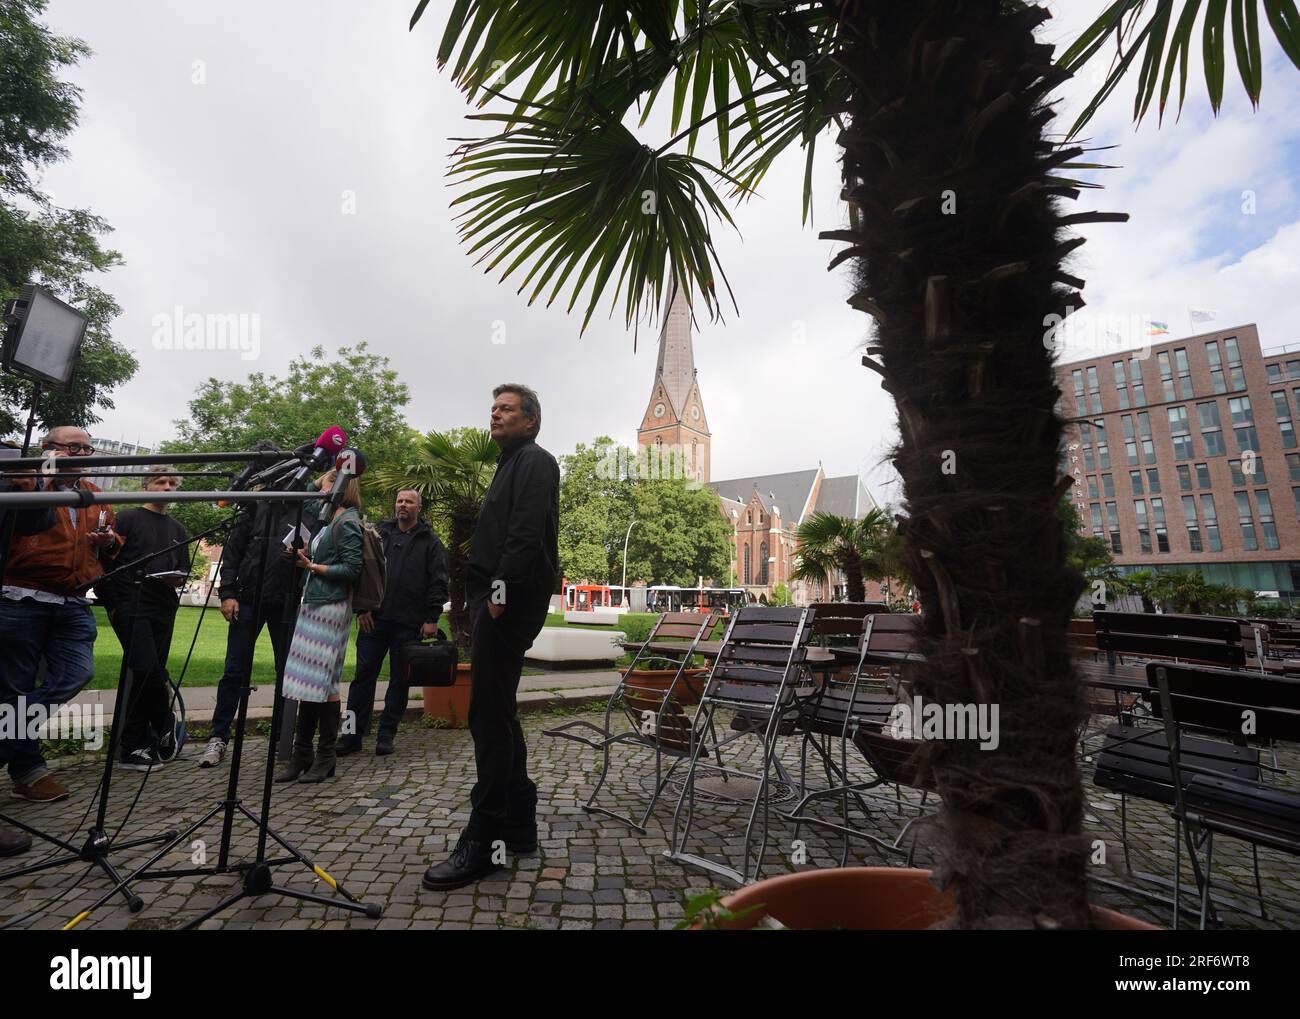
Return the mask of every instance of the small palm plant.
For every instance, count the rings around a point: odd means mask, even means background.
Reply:
[[[891,546],[894,538],[894,530],[888,515],[878,509],[873,509],[860,520],[852,520],[826,512],[815,513],[797,529],[798,557],[792,575],[794,579],[820,583],[838,570],[845,576],[847,600],[853,602],[865,601],[865,580],[881,580],[896,574]]]
[[[471,635],[470,621],[465,602],[465,585],[470,544],[483,500],[494,475],[500,449],[484,428],[460,428],[446,433],[430,432],[417,444],[414,458],[409,464],[377,469],[375,484],[393,495],[405,488],[419,492],[427,514],[447,523],[448,533],[450,619],[454,642],[462,652],[468,653]]]

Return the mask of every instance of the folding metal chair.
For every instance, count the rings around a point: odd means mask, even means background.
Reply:
[[[722,646],[711,670],[691,732],[691,751],[687,773],[673,817],[671,848],[665,855],[681,863],[697,866],[742,885],[759,877],[770,831],[772,777],[778,773],[777,736],[782,724],[798,712],[796,692],[806,655],[811,614],[809,609],[744,607],[731,617]],[[695,819],[697,781],[702,769],[721,775],[725,780],[748,779],[757,783],[745,827],[742,868],[737,869],[687,849]],[[762,725],[746,730],[761,737],[761,769],[755,773],[725,766],[719,761],[704,766],[701,762],[707,751],[706,734],[712,738],[714,751],[719,746],[713,721],[720,710],[743,711]],[[761,807],[762,825],[756,855],[750,851]],[[727,743],[746,735],[742,731],[728,738]],[[732,802],[745,802],[738,794]]]
[[[704,677],[688,666],[715,624],[713,613],[662,613],[606,704],[603,726],[581,719],[544,731],[544,735],[570,739],[602,751],[603,759],[598,779],[583,809],[588,812],[607,816],[642,832],[667,782],[691,748],[691,720],[684,709],[699,703]],[[609,776],[612,747],[619,744],[646,747],[654,752],[654,784],[641,819],[637,821],[594,803]],[[666,665],[655,675],[646,675],[648,665]],[[665,774],[663,767],[664,755],[676,758]],[[629,727],[616,732],[612,724],[620,720]]]

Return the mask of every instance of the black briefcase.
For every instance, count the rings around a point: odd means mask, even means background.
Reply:
[[[454,685],[458,657],[457,648],[453,642],[443,639],[426,642],[413,642],[402,645],[402,657],[401,673],[408,687],[442,687]]]

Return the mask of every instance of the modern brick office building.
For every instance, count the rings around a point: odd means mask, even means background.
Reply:
[[[1074,477],[1073,500],[1086,531],[1109,541],[1120,569],[1196,569],[1209,581],[1276,593],[1284,600],[1300,601],[1300,452],[1295,426],[1300,422],[1300,345],[1262,354],[1256,326],[1246,325],[1152,345],[1144,359],[1139,351],[1116,352],[1059,365],[1060,410],[1067,423],[1066,470]]]

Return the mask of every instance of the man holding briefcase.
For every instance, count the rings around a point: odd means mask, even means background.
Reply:
[[[380,757],[394,752],[395,733],[407,706],[409,690],[403,678],[402,646],[437,636],[437,623],[448,595],[448,564],[446,550],[428,523],[420,518],[421,498],[417,491],[406,489],[397,493],[394,517],[378,525],[384,544],[387,567],[385,594],[379,610],[358,614],[356,673],[349,689],[347,709],[353,726],[343,725],[344,735],[338,740],[336,752],[342,756],[360,751],[363,737],[369,733],[378,674],[386,656],[390,665],[390,679],[378,728],[375,751]]]

